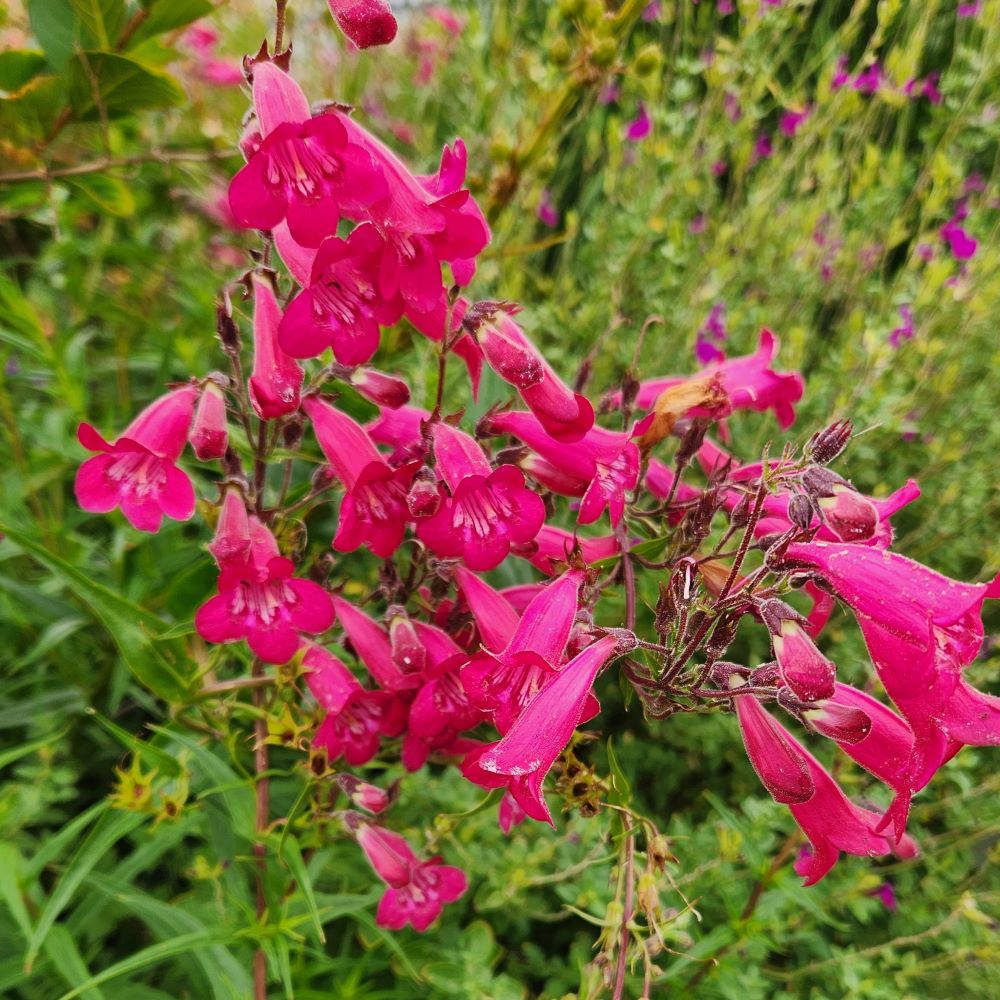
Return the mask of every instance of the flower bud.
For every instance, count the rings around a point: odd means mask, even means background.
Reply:
[[[198,459],[203,461],[220,459],[225,455],[228,444],[228,436],[225,399],[221,390],[214,382],[206,382],[198,402],[189,435],[189,441]]]
[[[355,369],[347,380],[363,397],[378,406],[396,410],[410,402],[410,389],[403,380],[395,376],[384,373],[373,368],[361,367]]]
[[[392,658],[397,667],[405,674],[421,673],[426,666],[427,652],[420,640],[414,625],[403,607],[399,605],[391,605],[387,610],[386,615],[389,625],[389,634]]]
[[[227,298],[227,302],[217,304],[216,311],[216,329],[224,352],[231,356],[238,354],[241,348],[241,339],[239,330],[231,315],[231,307]]]
[[[741,686],[747,682],[750,676],[750,670],[742,665],[726,661],[718,661],[711,666],[710,679],[719,689],[728,690]]]
[[[836,459],[847,447],[853,433],[853,426],[850,420],[839,420],[812,436],[804,449],[807,456],[820,465],[827,465]]]
[[[879,526],[879,516],[877,508],[870,500],[848,486],[838,486],[833,487],[833,497],[819,499],[818,505],[821,517],[828,527],[841,539],[846,542],[858,542],[873,538]]]
[[[790,498],[788,506],[788,517],[792,524],[804,530],[808,529],[812,522],[814,514],[813,504],[809,497],[803,494],[796,494]]]
[[[439,489],[434,471],[425,465],[417,473],[406,497],[406,505],[411,516],[415,518],[424,518],[432,516],[438,512],[442,501],[440,487]]]
[[[398,790],[398,783],[394,784],[388,791],[363,781],[351,774],[341,773],[334,779],[336,783],[355,805],[373,814],[378,814],[384,811],[392,802]]]
[[[831,701],[825,701],[815,708],[807,709],[801,713],[806,722],[821,734],[839,743],[855,744],[866,738],[872,729],[872,720],[864,711],[858,708],[838,704]]]
[[[836,666],[819,651],[803,627],[801,616],[782,602],[774,600],[765,602],[761,610],[761,617],[771,633],[774,651],[783,679],[797,697],[807,702],[811,702],[831,697],[835,690]]]
[[[220,568],[224,568],[225,564],[244,561],[249,553],[251,542],[249,522],[244,499],[240,491],[234,487],[230,487],[225,492],[214,538],[208,547]]]
[[[337,477],[333,467],[327,464],[323,464],[317,468],[312,477],[312,487],[313,491],[318,493],[327,489],[337,482]]]

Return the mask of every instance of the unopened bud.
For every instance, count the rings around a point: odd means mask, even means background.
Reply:
[[[395,797],[394,792],[398,790],[398,782],[388,790],[384,790],[376,786],[363,781],[352,774],[341,773],[336,776],[335,782],[354,804],[371,813],[378,814],[384,811],[391,803]]]
[[[410,389],[402,379],[371,368],[359,367],[352,372],[348,381],[362,396],[376,405],[396,410],[410,402]]]
[[[815,709],[806,709],[801,715],[817,732],[839,743],[854,744],[860,742],[868,736],[872,727],[872,720],[862,709],[837,704],[831,701],[827,701]]]
[[[314,492],[319,493],[331,487],[337,480],[336,474],[331,466],[327,464],[323,464],[317,468],[312,477],[312,488]]]
[[[282,426],[282,439],[286,448],[293,449],[297,447],[301,440],[303,435],[303,424],[301,416],[295,415],[284,422]]]
[[[736,663],[725,661],[720,661],[713,664],[710,671],[710,678],[713,684],[724,690],[729,690],[735,687],[741,686],[749,680],[750,670],[746,667]]]
[[[836,486],[833,491],[833,496],[818,500],[818,505],[821,517],[828,527],[841,539],[846,542],[858,542],[873,538],[878,528],[880,519],[877,508],[869,499],[848,486]]]
[[[846,449],[853,433],[853,426],[850,420],[840,420],[813,435],[805,447],[805,454],[814,461],[821,465],[826,465],[832,462]]]
[[[196,408],[189,435],[189,440],[196,455],[202,461],[219,459],[225,455],[228,445],[228,434],[225,399],[221,390],[215,382],[209,381],[204,386]]]
[[[808,529],[812,522],[814,514],[813,502],[805,494],[795,494],[790,498],[788,506],[788,517],[792,524],[804,530]]]
[[[417,473],[406,497],[406,505],[411,516],[415,518],[424,518],[432,516],[439,510],[442,500],[441,491],[438,485],[434,471],[425,465]]]
[[[427,652],[420,640],[415,627],[404,608],[399,605],[391,605],[386,612],[389,625],[389,633],[392,658],[396,665],[403,673],[413,674],[422,672],[426,666]]]
[[[217,304],[216,315],[217,332],[224,352],[231,356],[238,354],[241,348],[241,339],[238,327],[232,317],[230,305],[227,298],[227,302]]]

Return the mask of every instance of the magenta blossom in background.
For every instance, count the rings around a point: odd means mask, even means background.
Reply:
[[[393,41],[397,32],[397,23],[386,0],[328,0],[328,5],[339,27],[350,40],[360,49],[387,44]]]
[[[661,0],[651,0],[644,9],[641,16],[644,21],[649,22],[656,21],[661,17],[662,11],[662,5]]]
[[[440,857],[421,861],[403,837],[385,829],[364,823],[359,825],[355,835],[374,870],[388,887],[377,907],[376,922],[381,927],[398,930],[410,923],[417,932],[425,932],[441,913],[444,905],[460,898],[468,888],[467,876],[461,869],[440,863]]]
[[[625,137],[628,141],[635,142],[641,141],[648,137],[652,131],[652,120],[648,113],[646,106],[643,102],[639,102],[636,117],[627,123],[625,130]]]
[[[771,137],[765,133],[760,133],[756,138],[752,152],[751,159],[751,165],[765,159],[770,158],[773,154],[773,145]]]
[[[959,3],[957,7],[957,15],[961,18],[969,18],[977,16],[981,10],[982,6],[982,0],[974,0],[974,2],[968,3]]]
[[[186,444],[198,390],[193,386],[185,386],[163,396],[141,412],[113,443],[107,442],[91,424],[81,423],[78,429],[78,439],[85,448],[99,454],[81,464],[75,479],[75,492],[79,506],[90,512],[104,514],[118,507],[132,526],[141,531],[158,532],[164,516],[183,522],[194,514],[196,498],[190,478],[175,465]]]
[[[895,912],[898,907],[897,899],[892,883],[888,881],[884,881],[878,886],[868,891],[868,895],[879,899],[885,907],[891,912]]]
[[[698,363],[704,365],[724,360],[724,355],[718,345],[725,343],[728,337],[725,320],[725,305],[717,302],[711,309],[705,321],[698,331],[696,339],[695,356]]]
[[[952,254],[956,260],[963,261],[970,259],[975,255],[978,245],[977,240],[969,234],[965,228],[960,224],[967,217],[967,210],[964,205],[958,208],[953,216],[939,231],[942,239],[947,242]]]
[[[838,57],[834,74],[831,80],[831,87],[835,90],[839,89],[845,85],[850,79],[850,74],[848,70],[849,61],[847,56],[842,54]]]
[[[273,535],[255,516],[249,518],[250,545],[245,559],[240,563],[235,559],[227,560],[222,566],[218,583],[219,594],[200,607],[194,618],[195,629],[207,642],[228,643],[246,639],[252,652],[266,662],[280,664],[290,660],[300,646],[299,633],[318,634],[329,628],[334,621],[334,610],[329,594],[319,585],[311,581],[292,577],[294,563],[281,556]]]
[[[900,325],[892,330],[888,338],[888,342],[892,348],[898,349],[904,341],[912,339],[914,333],[912,309],[909,305],[905,304],[899,307],[899,313],[902,321]]]
[[[794,137],[801,126],[808,118],[813,110],[808,105],[801,110],[788,109],[782,114],[779,125],[780,131],[785,135],[789,137]]]
[[[852,86],[854,90],[860,93],[875,93],[884,81],[884,73],[880,64],[876,61],[869,66],[860,73],[855,76]]]
[[[560,217],[558,212],[553,203],[549,190],[546,187],[541,193],[536,211],[537,218],[546,226],[550,228],[555,228],[559,225]]]

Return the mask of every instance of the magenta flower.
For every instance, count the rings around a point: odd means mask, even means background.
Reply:
[[[364,429],[346,414],[313,395],[305,399],[301,405],[311,421],[321,449],[346,490],[341,507],[338,528],[332,544],[337,551],[349,552],[366,543],[379,558],[389,558],[403,540],[408,518],[406,495],[419,463],[412,463],[393,469],[385,461]]]
[[[248,382],[250,401],[259,417],[266,420],[274,419],[296,411],[299,407],[303,372],[299,365],[279,346],[278,339],[282,316],[271,282],[265,277],[255,273],[252,279],[254,299],[253,333],[254,337],[254,361],[252,373]]]
[[[850,74],[848,70],[849,61],[847,55],[842,54],[838,57],[834,74],[831,80],[831,87],[834,91],[846,85],[850,78]]]
[[[512,434],[529,446],[541,460],[530,456],[521,464],[540,482],[554,491],[565,495],[582,497],[578,519],[580,524],[592,523],[600,518],[605,509],[609,509],[612,526],[617,526],[624,512],[625,495],[636,487],[639,468],[639,454],[637,446],[629,440],[627,435],[594,426],[579,440],[570,444],[554,440],[535,416],[523,411],[502,411],[488,415],[483,424],[490,434]]]
[[[963,584],[943,576],[900,555],[860,545],[815,542],[790,544],[787,553],[787,565],[816,571],[855,613],[880,680],[914,733],[915,741],[909,764],[910,789],[921,789],[958,745],[1000,745],[1000,700],[976,690],[962,679],[961,671],[977,657],[983,638],[981,607],[986,598],[1000,597],[1000,577],[987,584]]]
[[[387,44],[393,41],[397,32],[397,23],[386,0],[328,0],[328,5],[338,25],[345,35],[360,49]]]
[[[474,573],[458,565],[455,571],[455,581],[475,621],[482,644],[489,652],[497,654],[506,648],[517,630],[520,618],[518,613],[508,599]]]
[[[564,566],[572,561],[576,554],[588,565],[613,556],[619,552],[619,541],[612,535],[595,538],[580,537],[563,529],[545,525],[539,532],[531,546],[526,546],[525,550],[517,553],[530,561],[536,568],[549,575],[560,572],[559,563]]]
[[[775,371],[769,366],[778,351],[779,343],[777,336],[766,327],[761,331],[758,349],[754,354],[713,363],[693,377],[698,378],[718,374],[732,409],[751,408],[761,412],[773,410],[780,426],[784,429],[791,425],[795,418],[794,404],[801,399],[804,387],[802,376],[797,373],[784,373]],[[667,388],[685,381],[685,377],[662,377],[642,382],[636,402],[639,407],[652,407],[661,393]],[[620,405],[620,392],[609,396],[614,405]]]
[[[226,488],[221,506],[213,540],[208,547],[220,569],[223,570],[232,565],[238,568],[245,564],[250,555],[251,543],[250,523],[245,501],[241,492],[236,486]]]
[[[313,697],[326,714],[312,740],[312,747],[326,750],[328,758],[331,762],[343,757],[350,766],[359,766],[368,762],[377,754],[381,738],[398,736],[405,723],[405,710],[389,691],[366,690],[342,662],[322,647],[310,644],[302,660],[303,666],[308,669],[306,680]],[[387,805],[387,800],[367,794],[357,804],[376,813]]]
[[[959,3],[957,7],[957,15],[961,18],[969,18],[977,16],[981,9],[982,5],[982,0],[974,0],[974,2],[968,3]]]
[[[978,246],[977,242],[960,223],[965,219],[967,212],[963,209],[959,209],[953,216],[939,231],[941,238],[948,244],[954,258],[961,261],[970,259],[975,255]]]
[[[751,156],[751,165],[756,163],[764,159],[770,158],[773,154],[773,143],[771,137],[766,133],[760,133],[755,140]]]
[[[471,752],[463,766],[463,773],[474,783],[487,787],[506,787],[519,806],[533,819],[555,825],[542,791],[545,776],[567,745],[576,726],[592,713],[594,699],[590,691],[598,672],[612,657],[620,654],[618,638],[608,635],[591,644],[565,665],[555,676],[523,709],[501,740]]]
[[[890,334],[888,340],[891,347],[898,350],[903,341],[912,339],[914,335],[913,318],[911,307],[905,304],[899,307],[899,313],[902,321],[900,326],[893,329]]]
[[[643,140],[651,134],[652,130],[652,120],[649,115],[646,107],[643,102],[639,102],[637,109],[636,117],[626,124],[625,131],[625,138],[631,142],[638,142]]]
[[[882,902],[883,906],[891,912],[895,912],[898,907],[897,899],[892,882],[884,881],[878,886],[868,891],[868,895],[878,899]]]
[[[379,827],[363,823],[357,831],[356,836],[372,867],[388,888],[377,906],[376,924],[396,931],[410,923],[416,931],[423,932],[438,918],[445,904],[453,902],[464,894],[468,886],[466,875],[460,868],[441,864],[438,857],[421,862],[402,836]]]
[[[544,523],[545,509],[541,498],[525,486],[523,473],[513,465],[503,465],[494,471],[481,448],[473,438],[450,425],[438,422],[434,424],[431,432],[438,473],[447,485],[451,495],[443,497],[437,514],[418,522],[417,535],[438,555],[444,557],[461,557],[470,569],[483,571],[495,568],[509,553],[511,544],[523,545],[532,541]]]
[[[317,247],[326,236],[335,235],[340,214],[356,218],[375,201],[386,197],[387,183],[368,153],[349,139],[341,118],[328,112],[311,118],[307,99],[293,79],[272,63],[264,61],[253,66],[253,96],[263,140],[248,162],[234,177],[229,187],[229,200],[234,217],[241,226],[269,231],[286,218],[292,238],[302,246]]]
[[[914,856],[916,849],[909,837],[897,842],[872,832],[880,817],[851,803],[836,783],[815,759],[750,695],[734,697],[741,732],[749,758],[760,779],[775,800],[788,806],[794,818],[810,841],[813,850],[801,856],[795,865],[796,872],[805,877],[805,885],[812,885],[825,876],[836,862],[841,852],[863,856],[881,856],[894,851],[904,857]]]
[[[379,272],[386,243],[372,224],[364,224],[355,228],[346,240],[333,237],[323,241],[315,258],[308,286],[289,304],[282,319],[278,337],[283,349],[296,358],[313,357],[332,347],[336,360],[345,365],[358,365],[369,361],[379,347],[380,326],[392,326],[403,314],[403,302],[398,296],[386,300],[379,291]]]
[[[202,638],[211,643],[228,643],[245,639],[253,653],[266,662],[278,664],[288,662],[300,645],[299,633],[319,634],[329,628],[335,618],[330,596],[320,585],[308,580],[292,578],[294,563],[280,555],[274,536],[256,517],[249,517],[250,547],[243,564],[228,560],[223,564],[218,583],[219,593],[199,608],[194,620],[195,628]]]
[[[494,654],[487,647],[476,653],[462,671],[462,681],[473,705],[492,715],[496,728],[504,734],[550,680],[562,664],[576,614],[581,574],[572,571],[565,573],[542,590],[531,600],[505,646]],[[492,607],[480,599],[470,607],[481,629],[490,630],[486,618]]]
[[[774,653],[784,682],[800,700],[810,702],[832,698],[835,689],[836,665],[819,651],[803,626],[805,622],[788,606],[777,600],[766,601],[761,611],[761,615],[771,634]]]
[[[398,781],[388,791],[359,779],[353,775],[346,773],[340,773],[334,779],[339,788],[348,796],[353,804],[372,814],[380,814],[393,802],[398,793]]]
[[[188,439],[197,458],[203,461],[219,459],[225,454],[228,443],[228,434],[225,398],[220,388],[213,382],[208,382],[203,386],[196,408]]]
[[[513,318],[515,310],[505,303],[493,302],[480,302],[469,308],[463,323],[479,344],[487,362],[500,377],[517,389],[525,403],[541,423],[549,435],[563,442],[579,441],[594,424],[594,409],[584,395],[572,392],[558,377]]]
[[[409,664],[395,653],[391,639],[386,630],[358,608],[338,595],[333,595],[332,599],[336,610],[338,620],[345,630],[345,634],[357,656],[380,686],[392,692],[398,692],[418,687],[422,682],[421,672],[423,661]]]
[[[344,379],[363,397],[377,406],[393,410],[405,406],[410,400],[410,391],[408,385],[399,377],[385,373],[370,367],[365,366],[356,368],[345,374]]]
[[[808,105],[800,110],[789,109],[785,111],[780,118],[779,127],[781,132],[788,137],[794,137],[803,123],[807,120],[811,113],[812,109]]]
[[[106,441],[92,425],[82,422],[78,429],[78,438],[83,447],[99,454],[81,464],[75,479],[75,493],[80,507],[91,513],[106,513],[118,507],[134,529],[157,533],[164,516],[181,521],[188,520],[194,513],[196,498],[190,478],[175,465],[185,446],[197,396],[196,387],[186,386],[167,393],[142,411],[112,444]]]
[[[560,220],[559,212],[552,201],[551,194],[547,188],[542,190],[536,210],[536,214],[538,218],[543,224],[549,228],[554,228],[558,227]]]
[[[884,73],[880,64],[876,61],[869,66],[863,71],[855,76],[852,86],[854,90],[860,93],[873,93],[878,90],[884,79]]]
[[[509,835],[513,828],[520,825],[527,818],[527,814],[521,807],[508,789],[504,794],[498,808],[498,824],[505,835]]]
[[[721,303],[716,303],[711,309],[706,320],[697,333],[695,351],[696,360],[703,365],[724,361],[725,356],[718,345],[725,343],[728,337],[725,320],[725,306]]]

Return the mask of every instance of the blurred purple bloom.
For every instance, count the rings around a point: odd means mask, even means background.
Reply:
[[[916,99],[926,97],[933,105],[941,102],[942,96],[936,85],[941,75],[935,71],[923,80],[912,78],[903,85],[903,92],[909,97]]]
[[[731,91],[726,91],[724,97],[724,109],[727,116],[734,123],[740,120],[742,116],[742,111],[737,97]]]
[[[876,61],[855,77],[853,83],[853,89],[858,92],[863,93],[872,93],[876,92],[883,81],[884,74],[881,65]]]
[[[718,361],[724,360],[724,355],[717,345],[725,342],[728,335],[725,323],[725,306],[721,303],[717,303],[712,307],[706,320],[697,333],[695,351],[697,361],[703,365]]]
[[[538,219],[546,226],[550,228],[556,228],[559,224],[560,220],[560,216],[552,201],[550,191],[546,187],[541,193],[536,211]]]
[[[779,127],[782,133],[789,137],[794,137],[802,123],[808,118],[811,113],[811,107],[807,105],[801,111],[789,110],[785,111],[780,120]]]
[[[968,18],[977,16],[981,9],[981,0],[975,0],[975,2],[969,3],[960,3],[957,8],[957,15],[961,18]]]
[[[618,101],[620,94],[620,89],[618,85],[612,82],[602,87],[598,95],[598,104],[605,106]]]
[[[899,307],[899,313],[902,320],[901,325],[891,331],[888,339],[890,346],[894,349],[898,349],[901,345],[903,341],[912,339],[914,332],[912,310],[909,305],[904,304]]]
[[[720,177],[727,172],[728,166],[726,162],[721,160],[717,160],[712,165],[712,172],[716,177]]]
[[[751,159],[751,165],[759,161],[771,157],[773,153],[773,146],[772,141],[769,135],[765,133],[760,133],[755,142]]]
[[[705,231],[707,221],[704,214],[699,214],[690,221],[688,228],[689,233],[693,235],[698,235]]]
[[[626,139],[633,142],[637,142],[641,141],[650,135],[652,130],[652,121],[643,102],[639,102],[637,116],[627,124],[625,134]]]
[[[650,0],[642,13],[642,20],[649,22],[655,21],[659,19],[661,15],[661,4],[660,0]]]
[[[879,899],[888,910],[895,912],[898,906],[896,897],[893,886],[887,881],[882,883],[876,888],[869,890],[868,895]]]
[[[735,6],[732,0],[718,0],[717,5],[717,10],[719,14],[724,16],[733,13],[735,9]]]
[[[972,258],[976,253],[978,242],[959,223],[967,217],[968,211],[964,205],[960,205],[953,216],[939,231],[941,238],[948,243],[953,256],[958,260],[964,261]]]
[[[848,58],[845,54],[838,57],[836,70],[830,84],[834,90],[838,89],[845,85],[850,79],[850,75],[847,69],[848,63]]]
[[[965,180],[963,184],[963,195],[983,192],[986,188],[986,184],[985,180],[981,174],[977,172],[972,172]]]
[[[934,259],[935,253],[935,249],[931,244],[925,243],[919,243],[916,248],[916,252],[922,261],[929,262]]]

